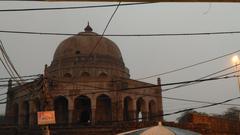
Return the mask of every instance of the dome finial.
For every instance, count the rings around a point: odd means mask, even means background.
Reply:
[[[84,30],[86,31],[84,32],[92,32],[93,29],[90,27],[89,22],[88,20],[88,25],[86,26]]]

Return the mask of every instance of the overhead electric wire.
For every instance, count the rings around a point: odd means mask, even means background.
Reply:
[[[0,51],[1,51],[4,62],[8,70],[11,74],[12,75],[8,74],[11,76],[14,78],[15,78],[15,77],[14,73],[9,64],[4,52],[2,48],[2,44],[0,40]]]
[[[0,96],[8,94],[6,93],[1,93]]]
[[[9,64],[8,65],[7,57],[6,59],[5,53],[2,46],[4,45],[2,43],[0,39],[0,50],[3,58],[2,60],[0,56],[0,58],[1,62],[8,73],[11,78],[14,78],[15,77],[14,73],[11,68]],[[4,62],[3,60],[4,58]]]
[[[215,75],[228,70],[235,67],[236,65],[233,66],[231,66],[227,68],[225,68],[216,72],[209,74],[198,79],[195,80],[201,80],[208,77]],[[163,92],[171,90],[178,88],[185,87],[191,85],[193,85],[200,82],[195,81],[197,82],[187,83],[185,84],[181,84],[177,86],[171,88],[163,89]],[[235,71],[222,75],[216,77],[222,77],[222,76],[231,74],[239,72],[240,71]],[[236,64],[239,65],[240,65],[240,64]]]
[[[201,32],[183,33],[166,33],[144,34],[106,34],[103,36],[108,37],[155,37],[172,36],[196,36],[213,35],[219,35],[236,34],[240,34],[240,31],[221,31],[217,32]],[[43,32],[25,31],[7,30],[0,30],[0,33],[6,33],[19,34],[23,34],[40,35],[53,35],[59,36],[57,35],[64,36],[71,36],[75,35],[86,36],[91,36],[100,37],[101,35],[82,34],[65,33],[47,32]]]
[[[32,81],[36,79],[37,78],[29,78],[25,79],[17,80],[18,81]],[[0,82],[9,82],[9,80],[0,80]]]
[[[233,78],[240,77],[239,75],[232,75],[234,76],[230,76],[216,77],[204,79],[200,79],[188,81],[183,81],[179,82],[171,83],[156,85],[144,86],[139,87],[135,87],[124,89],[120,89],[123,90],[131,90],[138,89],[151,88],[163,86],[175,85],[182,84],[196,83],[210,81],[224,79]],[[163,89],[162,91],[164,92],[165,91],[171,90],[169,89]],[[236,71],[234,72],[229,73],[232,74],[240,71]]]
[[[194,107],[182,110],[177,111],[170,113],[163,114],[163,116],[172,115],[184,112],[193,110],[205,108],[214,106],[219,105],[232,101],[239,99],[240,99],[240,97],[234,97],[236,98],[232,98],[221,102],[214,103],[209,105],[205,105],[197,107]],[[157,117],[161,115],[159,115],[154,116]]]
[[[0,47],[2,51],[2,52],[6,58],[7,60],[6,64],[7,63],[9,63],[11,67],[10,69],[13,69],[14,73],[18,76],[16,77],[19,77],[20,81],[20,83],[22,83],[21,79],[22,79],[18,72],[17,71],[15,67],[11,61],[7,53],[6,52],[6,51],[3,44],[1,40],[0,41],[1,47]]]
[[[0,101],[6,100],[8,98],[2,98],[4,99],[0,99]]]
[[[208,78],[207,77],[213,76],[214,75],[225,71],[233,67],[233,66],[226,68],[222,70],[218,71],[203,77],[202,78],[193,80],[187,81],[176,82],[163,84],[157,85],[152,85],[136,87],[132,87],[124,89],[119,89],[120,93],[122,91],[130,90],[141,89],[150,88],[166,86],[173,85],[184,84],[197,83],[216,80],[222,79],[226,79],[239,77],[239,75],[226,76],[229,75],[239,72],[239,71],[240,70],[231,72],[216,76],[217,77]],[[116,92],[116,90],[112,90],[110,89],[106,90],[106,88],[104,88],[88,85],[84,85],[78,84],[79,86],[82,85],[80,86],[92,87],[98,89],[103,89],[103,91],[97,91],[96,93],[109,92]],[[72,83],[70,82],[61,81],[59,82],[66,83]],[[164,89],[162,90],[163,92],[168,90],[169,89]],[[89,94],[95,93],[96,92],[90,92]],[[52,80],[57,82],[59,80]],[[206,80],[203,78],[207,78]]]
[[[42,74],[34,74],[36,75],[31,75],[21,76],[21,78],[25,78],[34,77],[38,77]],[[0,78],[0,80],[8,80],[13,78],[10,77],[3,77],[5,78]],[[20,77],[15,77],[17,79]]]
[[[119,5],[117,4],[108,4],[106,5],[98,5],[82,6],[76,6],[60,7],[51,7],[35,8],[26,8],[10,9],[1,9],[0,12],[20,12],[25,11],[23,12],[28,11],[43,11],[58,10],[62,10],[77,9],[82,9],[97,8],[101,8],[114,7]],[[155,2],[139,2],[135,3],[124,3],[118,6],[130,6],[141,5],[152,4]]]
[[[191,82],[197,82],[195,81],[200,82],[211,81],[215,80],[226,79],[240,77],[240,76],[236,75],[232,75],[234,76],[224,76],[216,77],[205,79],[199,80],[198,78],[197,80],[185,81],[180,82],[170,83],[159,85],[143,86],[139,87],[135,87],[123,89],[116,90],[105,88],[94,86],[90,85],[78,84],[80,86],[90,87],[92,88],[99,89],[102,91],[97,91],[86,93],[83,94],[93,94],[107,92],[127,92],[127,90],[133,90],[140,89],[151,88],[163,86],[174,85],[179,84],[183,84]],[[139,94],[137,93],[131,93],[134,94]]]
[[[161,73],[145,77],[137,79],[135,80],[142,80],[150,78],[164,75],[176,72],[190,68],[203,64],[207,63],[223,58],[227,56],[232,55],[236,53],[240,52],[240,48],[239,50],[234,51],[220,56],[206,60],[196,63],[190,65],[175,69]]]
[[[0,60],[6,70],[11,77],[14,78],[8,68],[0,56]]]
[[[95,50],[96,50],[100,43],[104,35],[112,20],[118,9],[121,4],[121,0],[116,7],[110,18],[107,23],[107,24],[104,29],[104,30],[101,35],[100,38],[96,43],[92,50],[90,51],[89,56],[91,56]]]
[[[188,102],[196,103],[209,104],[216,104],[214,102],[204,101],[195,100],[187,99],[180,98],[168,97],[163,96],[162,98],[168,99],[171,100],[181,101]],[[220,105],[234,106],[240,106],[240,104],[222,104]]]

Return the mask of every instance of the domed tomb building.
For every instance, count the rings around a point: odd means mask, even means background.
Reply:
[[[84,125],[91,126],[112,124],[114,122],[134,122],[163,121],[162,117],[159,117],[163,114],[161,88],[160,85],[160,78],[158,81],[158,86],[156,87],[152,84],[131,79],[128,68],[125,65],[120,51],[117,45],[112,41],[107,38],[103,37],[92,31],[92,29],[89,25],[84,29],[85,31],[70,37],[61,42],[57,48],[50,66],[45,66],[44,75],[37,79],[19,86],[12,86],[11,81],[9,83],[6,111],[6,118],[9,123],[18,125],[19,126],[32,127],[37,125],[37,112],[45,110],[55,110],[56,125],[66,124],[71,125]]]

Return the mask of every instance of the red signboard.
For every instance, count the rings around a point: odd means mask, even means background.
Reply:
[[[54,124],[56,123],[55,116],[55,112],[53,111],[41,111],[43,112],[39,112],[37,113],[38,117],[38,125],[41,125]]]

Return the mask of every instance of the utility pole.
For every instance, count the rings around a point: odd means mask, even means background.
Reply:
[[[47,79],[47,65],[45,65],[43,79],[43,92],[42,90],[43,94],[42,92],[43,96],[43,111],[47,111],[48,109],[49,104],[48,102],[48,98],[47,100],[48,96],[48,92]],[[43,134],[41,135],[50,135],[50,132],[49,127],[50,126],[47,125],[43,126]]]

